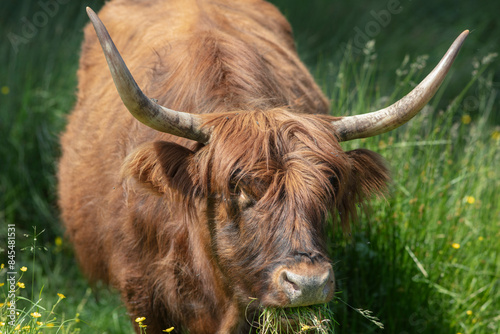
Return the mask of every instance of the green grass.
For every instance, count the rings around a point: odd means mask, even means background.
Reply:
[[[463,3],[447,9],[448,0],[441,4],[402,2],[405,7],[376,38],[376,44],[361,54],[349,54],[348,42],[354,38],[354,27],[364,27],[371,19],[370,10],[380,11],[388,2],[330,3],[324,0],[316,0],[305,8],[300,2],[276,1],[294,25],[300,52],[320,84],[332,101],[332,113],[336,115],[358,114],[384,106],[402,96],[427,73],[461,30],[468,28],[472,31],[452,70],[451,76],[428,106],[408,124],[388,134],[342,144],[346,150],[362,147],[376,151],[386,158],[392,171],[393,183],[384,199],[374,199],[348,237],[333,227],[328,241],[335,267],[338,290],[337,298],[329,305],[331,325],[335,323],[335,333],[450,333],[500,333],[500,193],[500,118],[498,92],[500,71],[499,60],[488,55],[496,49],[499,27],[495,26],[498,1],[486,1],[476,10],[477,5]],[[44,333],[125,333],[132,332],[132,326],[116,292],[97,286],[91,288],[79,272],[69,245],[63,240],[56,207],[55,163],[59,154],[58,137],[65,124],[65,116],[75,101],[76,73],[82,27],[87,20],[84,9],[86,4],[98,9],[104,2],[95,0],[87,4],[72,2],[61,6],[53,18],[15,52],[7,37],[8,33],[22,34],[24,16],[30,21],[41,8],[34,2],[7,2],[1,10],[0,33],[4,39],[0,49],[0,187],[0,247],[7,249],[6,224],[16,224],[16,279],[26,286],[17,288],[19,320],[24,319],[21,327],[31,325],[29,333],[36,331],[36,319],[30,313],[39,312],[44,323],[53,321],[56,329],[43,329]],[[7,286],[5,267],[0,273],[0,320],[5,323]],[[45,230],[33,246],[33,225],[39,231]],[[385,328],[381,330],[369,317],[377,317]],[[5,252],[0,255],[0,263],[8,264]],[[13,332],[3,325],[1,333]],[[278,313],[267,312],[268,320]],[[411,55],[405,64],[405,54]]]
[[[492,73],[485,70],[487,62],[475,69],[469,80],[475,84],[474,90],[463,91],[446,109],[436,109],[440,102],[435,100],[402,129],[370,139],[345,143],[344,149],[352,149],[360,146],[380,152],[390,164],[394,181],[391,190],[385,199],[376,200],[349,241],[331,245],[338,260],[336,268],[338,282],[342,291],[340,298],[358,307],[374,310],[386,327],[384,332],[397,333],[496,333],[500,331],[499,302],[499,245],[496,241],[500,236],[500,198],[498,191],[500,184],[500,171],[497,167],[500,162],[500,129],[489,124],[491,114],[495,112],[494,105],[497,92],[492,86]],[[347,332],[377,333],[376,328],[366,323],[352,321],[352,310],[336,307],[337,320]],[[361,78],[376,64],[370,64],[366,71],[356,72],[358,68],[345,61],[341,66],[362,93],[371,80]],[[472,118],[465,102],[472,99],[477,102],[481,118]],[[355,113],[362,112],[361,102],[353,98],[351,105],[346,107]],[[375,96],[364,104],[375,108],[384,98]],[[407,87],[414,78],[408,77],[401,81],[402,87]],[[334,87],[332,91],[341,96],[342,90]],[[342,79],[339,86],[351,84]],[[355,98],[359,95],[356,91],[351,92]]]
[[[272,308],[264,308],[261,313],[258,320],[254,325],[257,329],[256,332],[260,334],[300,333],[311,333],[326,334],[335,332],[334,327],[335,323],[333,310],[326,305],[318,305],[316,306],[310,306],[284,309]]]

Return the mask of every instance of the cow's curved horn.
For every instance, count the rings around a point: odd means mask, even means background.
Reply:
[[[104,25],[93,10],[87,6],[87,13],[94,27],[104,53],[116,87],[121,98],[124,104],[134,117],[146,125],[156,130],[197,141],[203,143],[207,143],[210,138],[210,131],[206,129],[201,128],[201,118],[194,114],[176,111],[166,108],[157,104],[147,97],[144,94],[138,86],[119,53],[114,44]]]
[[[335,126],[340,141],[347,141],[355,139],[369,137],[384,133],[394,129],[404,124],[417,114],[428,102],[433,96],[443,81],[469,32],[465,29],[457,38],[439,63],[427,77],[407,95],[393,104],[383,109],[366,114],[344,117],[331,123]]]

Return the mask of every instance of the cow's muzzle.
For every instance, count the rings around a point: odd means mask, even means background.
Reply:
[[[285,296],[288,301],[284,306],[289,307],[304,306],[325,303],[332,299],[335,291],[335,282],[333,270],[329,263],[306,263],[302,262],[294,265],[278,267],[275,271],[273,277],[274,288],[281,294]]]

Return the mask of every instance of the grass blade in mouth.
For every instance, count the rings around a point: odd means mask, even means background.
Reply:
[[[260,334],[303,333],[334,333],[334,323],[335,325],[334,315],[328,304],[301,307],[285,308],[275,308],[267,307],[263,309],[256,324],[257,330],[256,332]]]

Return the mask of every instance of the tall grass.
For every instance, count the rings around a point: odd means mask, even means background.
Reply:
[[[359,307],[374,310],[386,327],[384,333],[497,333],[500,329],[499,257],[500,215],[500,196],[498,191],[500,184],[500,128],[489,125],[498,93],[492,82],[493,74],[486,69],[494,54],[474,62],[470,67],[470,84],[444,109],[436,109],[440,102],[436,98],[416,117],[401,129],[374,138],[344,143],[345,150],[364,147],[378,152],[385,157],[392,171],[393,183],[388,195],[373,204],[370,211],[363,216],[350,241],[332,245],[333,255],[337,260],[337,281],[342,292],[340,298]],[[329,63],[331,72],[319,72],[331,77],[324,79],[326,89],[340,100],[336,106],[342,113],[361,113],[387,104],[387,97],[366,94],[366,89],[374,92],[372,73],[376,72],[376,53],[368,44],[364,64],[354,64],[347,55],[338,68]],[[414,57],[415,61],[405,61],[395,73],[395,90],[389,100],[411,88],[423,72],[429,71],[429,66],[425,66],[425,57]],[[377,332],[377,328],[360,321],[352,321],[352,311],[338,304],[336,314],[342,333],[364,333]],[[479,113],[478,117],[471,116],[471,111]]]
[[[118,295],[114,292],[106,289],[101,289],[97,286],[91,288],[78,271],[68,244],[59,237],[52,243],[40,244],[42,234],[35,231],[28,234],[19,236],[16,245],[17,252],[16,261],[16,288],[15,299],[16,315],[13,326],[9,324],[11,320],[9,307],[12,299],[9,295],[10,286],[6,279],[10,270],[6,262],[1,262],[0,278],[0,333],[55,333],[70,334],[79,332],[88,333],[132,333],[132,328],[124,307],[120,304]]]
[[[0,74],[0,201],[0,221],[15,223],[19,231],[31,231],[31,225],[48,231],[42,236],[44,242],[54,238],[59,229],[57,208],[55,204],[55,168],[56,158],[59,154],[58,137],[65,123],[65,116],[75,101],[76,72],[82,35],[81,29],[86,22],[83,3],[69,2],[55,7],[48,15],[40,4],[46,1],[7,1],[2,3],[0,22],[0,35],[1,39],[0,56],[1,69]],[[102,1],[91,0],[87,4],[99,7]]]
[[[499,264],[500,210],[500,136],[498,104],[498,59],[490,55],[490,38],[478,53],[473,31],[452,70],[451,76],[428,106],[408,124],[397,130],[373,138],[344,143],[345,150],[363,147],[376,151],[385,157],[392,171],[393,182],[385,198],[373,200],[349,237],[332,227],[328,242],[335,265],[338,290],[337,299],[328,307],[333,313],[336,333],[500,333],[500,268]],[[58,135],[65,123],[65,116],[74,102],[77,64],[82,26],[87,20],[81,3],[69,2],[16,53],[8,42],[3,43],[0,52],[0,125],[0,227],[15,223],[17,230],[17,269],[27,267],[21,279],[26,288],[18,288],[19,311],[26,321],[37,320],[30,313],[48,316],[52,310],[56,315],[58,332],[69,333],[78,329],[81,333],[127,333],[132,331],[129,319],[115,292],[97,286],[90,288],[77,269],[71,249],[61,237],[55,200],[55,164],[58,154]],[[332,9],[333,5],[318,0],[306,10],[294,3],[280,5],[293,21],[300,49],[323,89],[332,101],[332,113],[336,115],[358,114],[384,106],[403,95],[429,71],[435,60],[445,49],[417,48],[432,51],[428,59],[412,52],[409,59],[387,47],[389,37],[377,36],[377,44],[368,43],[360,55],[349,54],[350,47],[331,49],[352,38],[352,28],[365,22],[342,5],[339,11],[348,14],[346,21]],[[35,2],[6,2],[0,22],[2,36],[8,32],[21,33],[21,17],[32,18],[39,8]],[[33,226],[47,231],[38,238],[35,262],[31,256]],[[328,31],[330,25],[338,26],[339,34],[311,37],[315,31]],[[361,314],[377,317],[386,326],[383,331]],[[407,32],[400,20],[407,16],[401,15],[390,24]],[[398,28],[392,38],[407,44]],[[5,322],[5,303],[0,308],[0,322]],[[472,13],[471,18],[483,17],[489,23],[496,12],[487,17]],[[95,0],[89,4],[96,9],[104,2]],[[441,45],[429,36],[427,45]],[[7,237],[0,231],[1,248]],[[0,284],[4,282],[5,268],[0,273]],[[340,19],[331,24],[330,13]],[[353,8],[363,7],[362,2],[356,1]],[[0,287],[0,298],[4,295],[6,286]],[[7,263],[2,253],[0,263]]]

